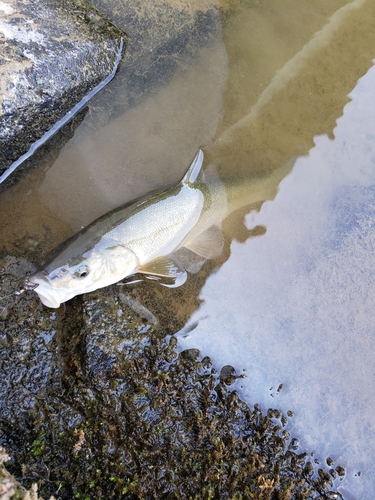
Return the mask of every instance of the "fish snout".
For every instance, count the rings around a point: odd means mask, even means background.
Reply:
[[[37,273],[28,278],[23,286],[25,290],[35,290],[39,297],[42,303],[46,306],[52,308],[57,308],[60,306],[61,302],[59,295],[56,290],[54,290],[47,280],[43,277],[39,277]]]

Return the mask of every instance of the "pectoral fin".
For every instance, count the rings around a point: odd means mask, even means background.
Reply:
[[[211,227],[186,244],[184,246],[195,253],[205,258],[210,259],[215,258],[221,255],[224,243],[224,238],[221,230],[216,226],[211,226]]]
[[[175,256],[169,255],[157,258],[151,261],[138,269],[137,272],[144,274],[152,279],[152,277],[168,278],[174,281],[172,285],[164,284],[166,286],[173,286],[171,287],[181,286],[185,282],[187,278],[187,274],[185,269]]]

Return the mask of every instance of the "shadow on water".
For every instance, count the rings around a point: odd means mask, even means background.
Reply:
[[[375,15],[372,1],[318,0],[306,3],[289,0],[282,3],[274,1],[235,2],[233,8],[222,13],[222,33],[201,49],[197,57],[181,64],[167,85],[149,95],[99,130],[95,126],[95,107],[102,111],[99,96],[92,105],[83,126],[42,176],[35,172],[2,196],[0,209],[7,221],[1,228],[1,239],[8,253],[25,256],[40,265],[49,250],[63,239],[107,210],[149,191],[179,181],[199,145],[205,145],[206,167],[213,165],[224,182],[234,175],[249,178],[270,177],[283,165],[292,164],[295,157],[308,155],[317,135],[324,134],[333,140],[336,123],[349,99],[348,95],[371,66],[375,53]],[[202,305],[202,292],[209,278],[229,260],[234,240],[242,242],[268,233],[263,222],[250,229],[244,218],[250,209],[261,210],[261,201],[244,206],[222,223],[226,239],[225,250],[220,258],[206,263],[198,274],[192,275],[183,287],[169,290],[151,283],[132,284],[126,291],[132,299],[144,305],[157,320],[159,329],[171,334],[179,330]],[[90,317],[92,305],[98,303],[105,323],[110,312],[110,302],[118,313],[124,309],[119,287],[111,287],[74,300],[67,308],[79,309],[83,300],[86,317]],[[224,311],[228,300],[237,300],[233,290],[229,287],[222,296],[213,298]],[[94,345],[92,355],[86,354],[87,366],[94,366],[97,352]],[[65,375],[69,380],[69,366],[78,359],[68,357],[64,365]],[[86,338],[77,341],[80,349],[94,341]],[[35,310],[38,306],[34,296],[26,303]],[[274,198],[279,182],[279,178],[267,200]],[[58,310],[58,321],[65,319],[65,312]],[[101,336],[100,321],[96,321],[96,333]],[[29,209],[24,200],[34,197]],[[111,365],[109,353],[103,366]],[[250,320],[244,313],[244,321]]]

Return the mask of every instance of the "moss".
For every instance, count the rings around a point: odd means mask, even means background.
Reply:
[[[287,428],[292,411],[285,415],[276,408],[263,412],[256,404],[250,407],[242,401],[233,387],[238,376],[231,365],[217,371],[208,357],[202,357],[197,348],[178,353],[176,338],[165,334],[172,327],[168,314],[159,325],[149,324],[129,310],[117,297],[118,287],[109,287],[83,297],[76,297],[57,312],[44,309],[33,294],[23,296],[17,307],[10,301],[11,313],[1,320],[2,341],[0,350],[4,377],[23,380],[16,390],[2,393],[2,413],[8,417],[1,419],[1,440],[14,457],[8,469],[27,485],[37,482],[44,498],[54,495],[62,500],[75,498],[145,500],[153,498],[180,499],[244,499],[271,500],[341,498],[333,492],[346,471],[331,460],[326,461],[327,468],[309,460],[307,453],[299,453],[298,440],[290,435]],[[16,272],[16,259],[4,260],[11,290]],[[19,272],[27,270],[27,264],[23,263]]]
[[[197,351],[186,351],[178,355],[174,346],[174,339],[163,340],[154,335],[146,343],[132,349],[132,356],[127,359],[119,356],[106,374],[91,379],[78,363],[73,379],[65,387],[64,399],[53,393],[42,405],[29,430],[32,454],[20,449],[16,455],[15,471],[22,466],[26,478],[38,479],[43,495],[56,494],[56,488],[50,484],[58,484],[60,498],[95,499],[127,498],[132,499],[162,498],[211,499],[215,498],[242,499],[337,498],[330,490],[333,484],[329,473],[321,469],[311,475],[306,454],[298,454],[293,448],[297,446],[283,431],[288,419],[277,410],[271,409],[266,415],[255,405],[252,409],[242,402],[235,391],[223,392],[220,379],[207,358],[201,360]],[[69,422],[74,413],[80,416],[81,424],[73,428]]]

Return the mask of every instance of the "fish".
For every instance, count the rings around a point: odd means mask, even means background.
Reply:
[[[54,249],[43,266],[27,278],[23,289],[35,290],[43,304],[51,308],[56,308],[73,297],[117,283],[132,275],[140,273],[151,279],[171,278],[171,286],[180,286],[187,280],[187,271],[176,255],[180,249],[187,249],[205,259],[214,259],[222,253],[224,238],[220,224],[229,213],[247,204],[275,198],[280,180],[288,173],[281,168],[267,176],[261,176],[249,183],[239,182],[237,186],[221,181],[218,177],[208,180],[202,169],[204,158],[203,152],[200,148],[182,180],[175,186],[149,194],[119,207],[100,217]]]

